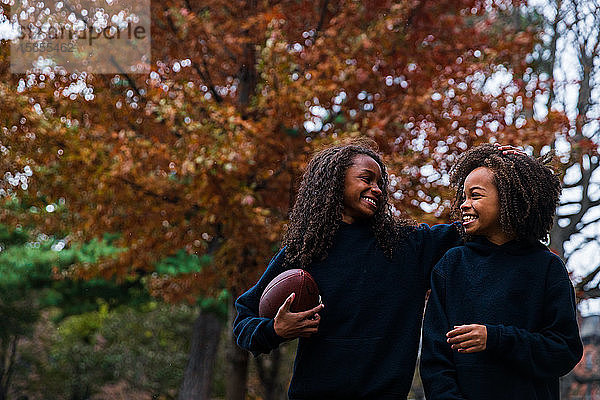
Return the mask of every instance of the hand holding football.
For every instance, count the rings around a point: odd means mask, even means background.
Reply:
[[[319,291],[316,283],[309,273],[301,269],[290,269],[276,276],[266,287],[260,299],[259,308],[259,317],[274,318],[280,308],[291,294],[295,292],[295,296],[290,306],[290,311],[294,313],[310,310],[319,304]]]
[[[315,307],[309,310],[295,313],[290,311],[291,305],[296,295],[293,292],[279,309],[274,319],[273,327],[277,335],[286,339],[293,339],[299,337],[309,337],[318,332],[319,325],[321,316],[318,312],[324,308],[324,304],[319,304]]]

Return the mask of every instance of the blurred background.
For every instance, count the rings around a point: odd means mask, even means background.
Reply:
[[[487,141],[521,146],[533,157],[555,150],[564,190],[548,246],[566,261],[577,293],[585,354],[580,364],[560,383],[563,399],[600,399],[600,274],[600,174],[598,150],[600,145],[600,3],[595,0],[546,0],[276,1],[165,0],[149,2],[151,55],[137,70],[108,57],[117,73],[94,73],[95,61],[75,70],[50,59],[50,53],[40,53],[24,72],[13,67],[37,47],[26,47],[19,32],[30,23],[46,33],[54,14],[100,28],[131,13],[126,3],[105,0],[124,14],[109,14],[100,2],[90,11],[77,2],[2,0],[0,20],[0,399],[284,399],[291,372],[295,341],[256,359],[234,346],[231,336],[234,299],[255,283],[279,245],[303,167],[315,149],[350,138],[369,137],[377,142],[391,173],[390,187],[396,212],[430,224],[447,222],[452,193],[448,186],[448,171],[461,151]],[[423,399],[417,375],[410,398]],[[78,50],[74,55],[85,65],[88,54]]]

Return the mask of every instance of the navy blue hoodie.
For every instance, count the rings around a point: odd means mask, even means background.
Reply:
[[[375,238],[369,227],[360,223],[348,224],[342,223],[325,260],[311,264],[305,268],[317,281],[324,306],[318,333],[309,338],[300,337],[289,392],[290,399],[405,399],[410,389],[415,367],[426,291],[428,287],[431,269],[448,248],[459,244],[458,232],[453,225],[421,226],[413,231],[393,259],[388,260],[376,243]],[[272,319],[257,317],[259,299],[266,285],[283,270],[284,249],[274,257],[257,284],[236,301],[237,317],[234,323],[234,332],[238,345],[254,353],[268,353],[284,341],[274,332]]]
[[[570,371],[582,357],[582,346],[577,325],[574,292],[564,265],[560,259],[540,243],[516,240],[498,246],[479,236],[461,246],[449,250],[432,271],[432,291],[428,302],[424,325],[423,345],[420,371],[427,399],[512,400],[559,399],[559,377]],[[466,354],[452,350],[445,335],[456,325],[481,324],[487,327],[487,348],[481,352]]]

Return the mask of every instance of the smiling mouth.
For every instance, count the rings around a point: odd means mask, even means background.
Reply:
[[[463,215],[462,220],[463,227],[464,226],[468,226],[469,225],[478,219],[478,217],[473,215]]]
[[[361,199],[368,203],[370,205],[375,208],[377,208],[377,203],[374,199],[362,196],[361,195]]]

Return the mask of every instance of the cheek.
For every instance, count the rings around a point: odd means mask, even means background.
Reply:
[[[499,209],[497,204],[493,201],[489,201],[482,204],[480,204],[480,212],[481,210],[480,216],[483,216],[483,220],[484,219],[488,222],[493,222],[498,220],[499,216]]]

